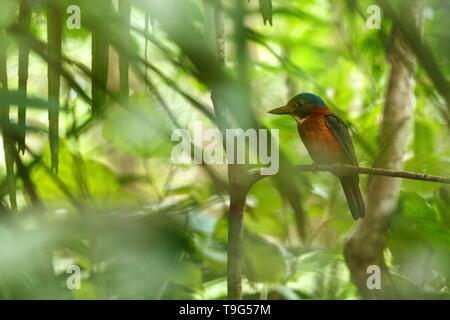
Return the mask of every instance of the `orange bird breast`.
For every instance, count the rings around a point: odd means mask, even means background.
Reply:
[[[325,120],[325,116],[332,113],[328,110],[328,112],[320,112],[322,111],[315,112],[305,118],[297,119],[298,127],[298,131],[301,138],[313,161],[319,164],[332,164],[338,162],[345,162],[345,157],[343,151],[336,138],[326,124]]]

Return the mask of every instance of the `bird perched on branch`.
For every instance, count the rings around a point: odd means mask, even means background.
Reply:
[[[320,97],[310,93],[301,93],[294,97],[284,106],[268,111],[272,114],[283,115],[287,114],[293,116],[298,126],[298,132],[309,154],[315,163],[322,165],[338,164],[346,164],[357,166],[358,164],[351,138],[347,128],[343,121],[333,114]],[[352,215],[355,220],[364,217],[365,213],[365,207],[362,195],[359,186],[359,178],[358,174],[343,174],[333,173],[339,177],[342,186]]]

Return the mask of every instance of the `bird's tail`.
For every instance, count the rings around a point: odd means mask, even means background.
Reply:
[[[363,198],[359,187],[358,178],[354,176],[346,176],[344,177],[340,177],[341,184],[343,188],[349,208],[354,219],[356,220],[365,216],[365,207]]]

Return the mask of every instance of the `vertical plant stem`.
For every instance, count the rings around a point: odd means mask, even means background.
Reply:
[[[60,97],[60,83],[61,61],[62,34],[63,24],[63,13],[59,5],[49,1],[47,11],[47,26],[48,56],[49,60],[48,69],[48,96],[49,100],[53,101],[59,105]],[[58,171],[59,136],[59,110],[55,108],[49,109],[49,137],[51,153],[51,168],[56,174]]]
[[[27,93],[28,72],[29,62],[29,49],[23,42],[19,43],[19,47],[18,82],[18,87],[21,92],[26,95]],[[23,104],[18,104],[18,118],[19,132],[17,140],[18,151],[24,153],[25,151],[26,120],[26,108],[27,106]],[[24,31],[28,31],[30,25],[31,13],[30,5],[29,0],[21,0],[19,7],[19,27]]]
[[[109,44],[101,31],[93,29],[92,32],[92,59],[91,63],[92,75],[92,112],[94,116],[100,116],[103,111],[106,98],[106,94],[108,77],[109,55]],[[110,0],[99,0],[101,3],[101,7],[105,7],[105,8],[111,4]]]
[[[131,13],[131,4],[130,0],[120,0],[118,5],[118,9],[122,24],[121,29],[123,33],[122,41],[124,41],[124,48],[129,48],[128,43]],[[127,100],[129,96],[129,59],[126,53],[119,53],[119,62],[120,84],[120,93],[123,99]]]
[[[243,241],[244,211],[246,199],[249,188],[247,170],[243,165],[235,164],[233,163],[228,165],[228,171],[230,202],[229,218],[228,241],[228,299],[242,299],[242,289]],[[238,91],[233,94],[238,95],[238,100],[241,107],[238,114],[234,114],[234,117],[243,117],[247,120],[242,123],[247,125],[251,123],[250,108],[248,72],[247,71],[248,61],[244,21],[245,15],[244,3],[239,0],[235,0],[233,12],[234,28],[235,58],[237,62],[238,86]],[[223,33],[224,16],[222,12],[222,16],[216,16],[216,20],[221,23],[216,28],[216,32]],[[224,43],[224,35],[222,35],[222,39],[218,37],[216,44],[218,49],[222,48],[220,43]],[[218,57],[224,63],[225,57]],[[226,141],[227,146],[230,142]]]
[[[230,203],[228,215],[228,239],[227,280],[228,298],[235,300],[242,299],[242,282],[243,250],[242,246],[243,236],[243,227],[244,211],[247,193],[246,168],[238,164],[228,164],[228,172]],[[221,2],[218,0],[214,2],[204,1],[206,32],[205,36],[208,43],[208,48],[215,52],[216,57],[222,66],[225,66],[225,32],[223,8],[221,6]],[[225,130],[232,127],[226,108],[216,92],[212,90],[212,99],[219,128],[222,132],[223,136],[226,137]],[[245,66],[241,56],[239,66],[239,71],[241,76],[245,77]],[[243,49],[240,45],[238,49]],[[234,94],[243,94],[241,92]],[[242,90],[246,90],[243,86]],[[239,41],[243,39],[236,39]]]
[[[243,223],[246,194],[243,190],[236,189],[232,191],[233,186],[230,186],[230,203],[228,225],[228,250],[227,269],[228,267],[227,283],[228,299],[234,300],[238,300],[242,299],[242,282],[243,260],[243,250],[242,246],[243,240]],[[229,173],[230,171],[230,165],[229,167]]]
[[[3,143],[6,167],[8,187],[11,209],[15,211],[17,210],[16,189],[16,183],[14,171],[14,160],[15,148],[14,143],[9,131],[9,113],[10,109],[9,105],[4,104],[0,104],[0,122],[3,138]],[[7,46],[4,31],[0,29],[0,82],[2,90],[8,90],[7,58]]]

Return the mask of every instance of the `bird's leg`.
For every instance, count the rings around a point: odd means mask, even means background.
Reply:
[[[319,167],[319,164],[313,161],[312,166],[312,172],[313,174],[317,174],[318,170],[317,172],[318,165]]]
[[[336,169],[332,169],[329,171],[333,173],[336,174],[342,170],[340,167],[341,166],[345,164],[339,161],[337,161],[332,163],[331,162],[331,166],[336,167]]]

